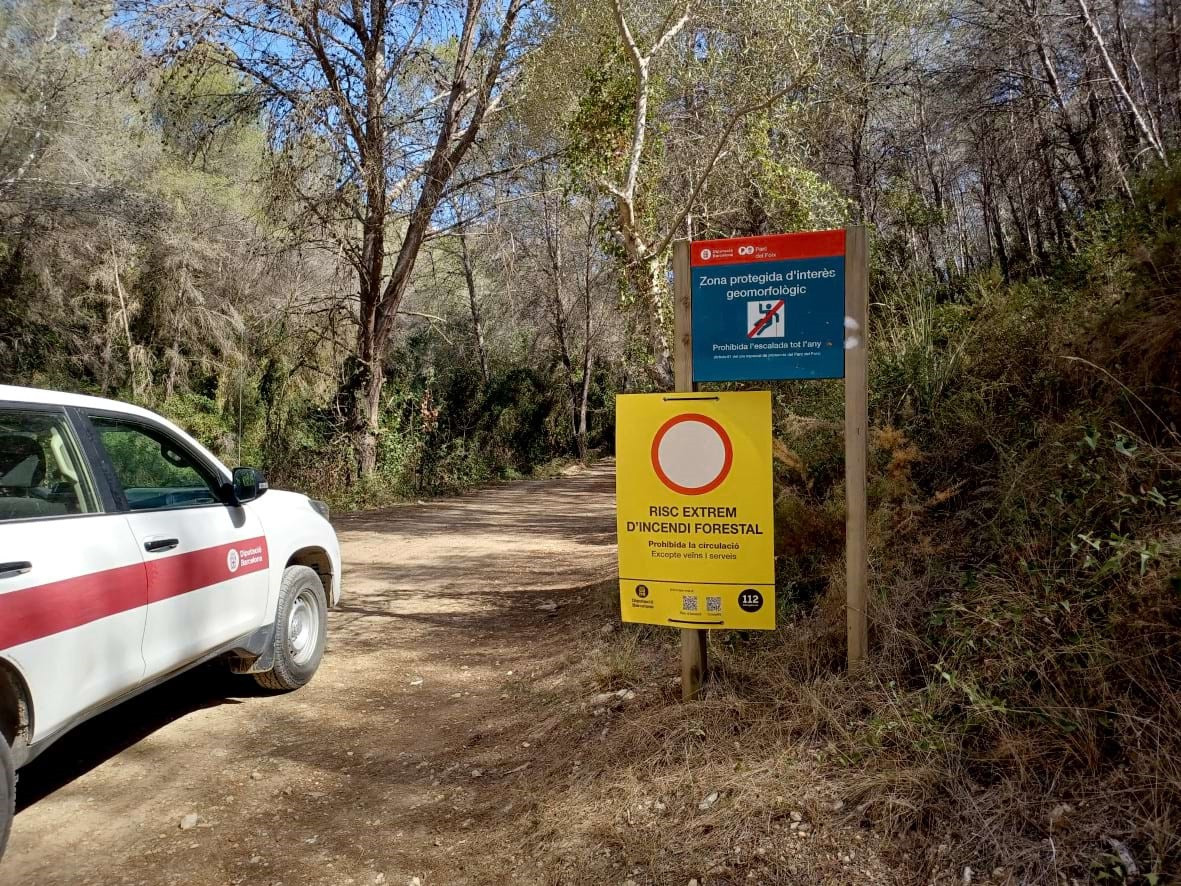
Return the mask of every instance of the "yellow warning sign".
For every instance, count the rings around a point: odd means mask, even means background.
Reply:
[[[771,443],[771,401],[769,392],[619,395],[616,414],[617,502],[622,620],[687,628],[773,629],[775,625]]]

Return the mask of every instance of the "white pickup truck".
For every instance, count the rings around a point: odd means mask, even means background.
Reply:
[[[229,469],[191,437],[161,417],[137,407],[98,398],[0,385],[0,856],[14,817],[15,772],[76,724],[180,672],[221,655],[237,673],[252,673],[264,688],[290,691],[309,681],[319,665],[326,641],[327,608],[340,602],[340,550],[324,504],[295,493],[268,490],[262,474],[253,468]]]

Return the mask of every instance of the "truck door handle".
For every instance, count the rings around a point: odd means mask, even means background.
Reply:
[[[145,540],[144,545],[145,550],[149,552],[158,552],[170,550],[179,546],[179,539],[175,538],[154,538]]]
[[[10,578],[30,572],[32,568],[31,562],[25,561],[16,561],[10,562],[0,563],[0,579]]]

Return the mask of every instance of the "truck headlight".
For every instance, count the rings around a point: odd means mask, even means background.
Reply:
[[[326,502],[309,498],[308,500],[311,507],[327,521],[330,516],[330,510],[328,505]]]

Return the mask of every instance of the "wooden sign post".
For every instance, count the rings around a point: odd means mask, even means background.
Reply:
[[[676,392],[692,392],[697,388],[692,380],[692,296],[689,240],[678,240],[673,246],[674,346],[674,387]],[[708,631],[697,629],[681,629],[681,673],[683,702],[698,698],[708,670]]]
[[[696,391],[695,379],[712,382],[844,378],[847,518],[847,664],[852,670],[867,658],[867,492],[866,487],[868,412],[867,347],[868,259],[866,232],[862,225],[843,229],[707,241],[676,241],[673,248],[673,290],[675,313],[674,369],[676,392]],[[708,669],[706,630],[682,630],[682,695],[686,701],[698,697]],[[700,300],[694,316],[694,292],[700,288]]]
[[[847,663],[852,670],[866,659],[868,645],[867,618],[867,428],[868,420],[867,339],[867,316],[868,294],[866,233],[864,226],[846,227],[845,280],[845,434],[847,525]]]

